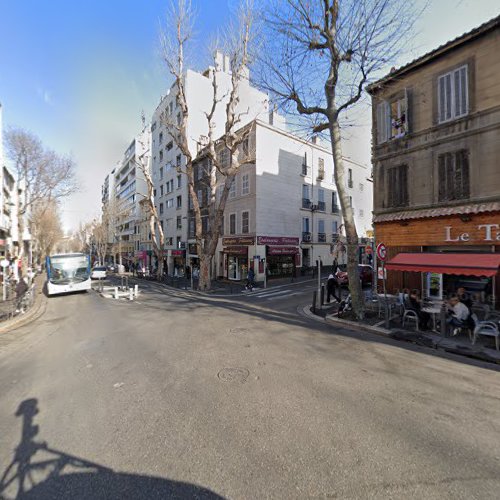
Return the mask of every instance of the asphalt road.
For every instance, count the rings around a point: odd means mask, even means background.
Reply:
[[[103,299],[93,293],[50,298],[45,315],[34,323],[0,338],[0,498],[185,498],[357,498],[498,499],[500,488],[500,374],[488,365],[453,357],[439,357],[426,350],[312,323],[297,313],[297,306],[311,293],[255,298],[194,298],[189,292],[165,293],[153,287],[135,303]]]

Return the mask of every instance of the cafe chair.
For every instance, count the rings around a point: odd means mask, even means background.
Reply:
[[[415,325],[416,331],[419,331],[419,319],[418,315],[416,311],[407,307],[407,294],[400,294],[400,300],[399,305],[401,309],[402,319],[402,326],[405,327],[405,321],[414,321]]]
[[[477,339],[478,335],[490,336],[495,338],[495,342],[496,350],[500,352],[500,331],[497,324],[492,321],[479,321],[476,314],[472,314],[471,316],[474,322],[474,327],[473,331],[469,330],[469,334],[472,344],[474,345]]]

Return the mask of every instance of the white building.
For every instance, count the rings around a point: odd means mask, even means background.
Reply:
[[[257,120],[253,123],[248,146],[255,154],[254,162],[242,166],[230,191],[224,214],[223,231],[214,261],[213,276],[237,280],[245,278],[249,265],[253,266],[257,280],[263,280],[266,262],[270,278],[296,275],[303,269],[313,266],[319,257],[324,265],[333,265],[334,254],[338,254],[338,263],[345,263],[345,252],[336,252],[339,248],[338,243],[342,238],[342,217],[334,177],[334,165],[330,145],[307,141],[271,124],[276,122],[277,115],[273,114],[268,122]],[[347,180],[357,225],[361,237],[366,228],[371,228],[371,185],[366,181],[367,169],[355,164],[349,164]],[[204,206],[207,202],[203,195],[203,179],[197,173],[207,171],[207,158],[201,157],[197,162],[195,169]],[[190,219],[190,265],[197,265],[194,242],[194,224]]]
[[[176,167],[184,167],[184,159],[161,121],[163,112],[175,121],[180,111],[177,105],[175,86],[161,100],[153,115],[151,128],[152,138],[152,168],[156,194],[155,198],[165,236],[165,244],[168,273],[173,274],[174,265],[182,269],[187,264],[185,259],[188,235],[187,219],[188,215],[188,190],[185,176],[177,172]],[[217,106],[214,120],[216,125],[215,136],[223,135],[225,126],[225,108],[231,86],[231,74],[229,66],[229,58],[218,51],[216,58],[215,67],[210,67],[202,73],[187,70],[184,83],[189,114],[187,128],[190,150],[194,158],[208,131],[206,113],[210,110],[213,100],[212,75],[216,71],[221,101]],[[243,113],[240,124],[244,125],[259,116],[267,116],[269,104],[267,95],[251,86],[247,78],[240,82],[238,113]]]

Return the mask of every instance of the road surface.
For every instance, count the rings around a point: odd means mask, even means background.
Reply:
[[[46,314],[34,323],[0,337],[0,498],[113,498],[220,498],[243,499],[270,498],[402,498],[449,499],[498,498],[500,490],[500,374],[491,366],[458,358],[433,355],[431,351],[322,325],[297,314],[297,306],[309,299],[310,291],[240,297],[199,298],[188,292],[163,292],[153,286],[134,303],[102,299],[94,292],[50,298]]]

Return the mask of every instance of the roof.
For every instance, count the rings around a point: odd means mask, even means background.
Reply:
[[[487,33],[500,27],[500,15],[465,33],[439,46],[435,49],[421,56],[393,71],[379,80],[367,86],[367,91],[371,93],[383,85],[400,76],[428,63],[450,51]]]
[[[388,262],[385,267],[389,270],[416,272],[432,272],[444,274],[464,275],[473,276],[495,276],[498,272],[500,264],[500,254],[488,253],[481,254],[479,253],[400,253]]]
[[[495,201],[478,204],[471,204],[456,206],[439,207],[417,210],[409,210],[376,215],[374,217],[372,222],[376,223],[397,221],[447,216],[453,215],[476,214],[486,212],[500,211],[500,201]]]

